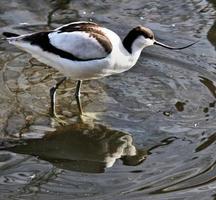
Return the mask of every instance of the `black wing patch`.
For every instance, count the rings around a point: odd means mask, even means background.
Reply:
[[[27,36],[22,39],[25,41],[30,42],[31,45],[35,45],[38,46],[45,51],[52,53],[61,57],[67,59],[75,61],[82,61],[95,60],[93,59],[81,59],[77,57],[72,54],[57,48],[51,44],[48,36],[51,31],[49,32],[41,32],[30,35]]]
[[[20,36],[18,34],[9,32],[4,32],[2,33],[5,37],[9,38],[11,37],[15,37]]]
[[[95,60],[104,58],[105,57],[99,58],[91,58],[83,59],[76,56],[71,53],[65,51],[58,48],[54,46],[50,43],[49,34],[53,32],[60,32],[58,33],[69,32],[82,31],[87,33],[91,36],[89,37],[94,37],[101,45],[104,49],[107,54],[111,53],[112,49],[112,44],[107,36],[100,30],[100,26],[94,23],[88,22],[81,22],[79,23],[73,23],[66,25],[63,26],[54,30],[55,31],[40,32],[25,36],[25,37],[21,39],[28,42],[30,42],[31,45],[35,45],[40,47],[41,48],[45,51],[55,54],[63,58],[68,59],[75,61],[84,61]]]
[[[101,45],[108,54],[111,53],[112,49],[112,44],[107,36],[100,30],[100,26],[95,23],[89,22],[82,22],[78,23],[72,23],[61,27],[57,29],[56,30],[56,31],[61,32],[67,32],[82,31],[90,34],[90,36],[94,37]]]

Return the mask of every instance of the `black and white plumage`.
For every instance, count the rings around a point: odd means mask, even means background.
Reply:
[[[7,38],[8,42],[27,52],[40,61],[48,65],[53,67],[59,71],[65,76],[78,81],[76,92],[77,102],[81,113],[82,113],[82,109],[79,97],[80,93],[81,81],[86,80],[95,79],[114,74],[124,72],[134,66],[138,59],[143,48],[156,44],[171,49],[184,49],[194,44],[195,43],[179,48],[171,47],[163,44],[155,40],[153,32],[149,29],[141,26],[136,27],[130,31],[122,42],[120,38],[116,33],[95,23],[89,22],[76,22],[64,25],[54,30],[22,35],[20,36],[16,34],[7,32],[3,33]],[[54,87],[50,90],[52,107],[51,111],[55,114],[55,93],[58,86],[67,78],[64,78]]]

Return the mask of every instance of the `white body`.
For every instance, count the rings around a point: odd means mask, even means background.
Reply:
[[[143,48],[153,44],[153,41],[146,39],[141,36],[137,38],[134,42],[132,46],[132,53],[129,53],[124,47],[120,38],[117,34],[110,30],[99,26],[99,30],[103,32],[109,39],[112,45],[112,51],[104,57],[105,53],[103,49],[95,38],[90,36],[84,32],[76,33],[76,35],[73,33],[61,33],[61,39],[58,33],[58,28],[53,32],[49,34],[50,43],[54,46],[60,48],[65,51],[71,52],[77,56],[83,55],[83,58],[90,56],[94,55],[97,57],[101,56],[103,58],[94,60],[82,61],[73,61],[69,59],[63,58],[55,54],[45,51],[38,46],[29,44],[28,42],[24,42],[20,39],[28,35],[24,35],[16,37],[8,38],[8,42],[27,52],[40,61],[56,69],[61,72],[64,76],[69,77],[74,80],[84,80],[95,79],[114,74],[123,72],[129,69],[134,66],[138,59]],[[86,40],[90,43],[82,46],[76,47],[79,43]]]

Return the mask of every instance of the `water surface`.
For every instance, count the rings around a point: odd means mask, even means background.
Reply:
[[[190,48],[180,51],[171,51],[158,47],[149,47],[144,50],[136,66],[127,72],[97,80],[84,82],[82,92],[82,98],[85,115],[82,121],[76,116],[78,112],[75,101],[72,95],[76,84],[71,80],[67,81],[58,91],[57,102],[57,110],[69,125],[61,126],[50,118],[48,114],[49,106],[49,89],[62,75],[33,59],[27,54],[9,45],[4,40],[0,41],[0,132],[1,136],[0,167],[0,199],[96,199],[111,200],[126,199],[137,200],[146,199],[163,200],[197,199],[203,200],[216,199],[216,148],[215,144],[216,138],[215,110],[216,102],[216,76],[215,65],[216,61],[215,50],[216,45],[215,12],[216,4],[215,0],[155,1],[126,1],[84,1],[38,1],[2,0],[0,4],[0,31],[12,31],[20,33],[26,33],[41,30],[47,30],[72,21],[83,20],[94,21],[114,30],[123,38],[129,29],[139,24],[147,26],[154,31],[157,39],[171,45],[184,45],[199,40],[200,42]]]

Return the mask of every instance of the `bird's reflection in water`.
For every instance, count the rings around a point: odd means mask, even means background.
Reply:
[[[58,128],[55,132],[49,133],[40,139],[30,139],[26,140],[25,144],[16,146],[9,149],[11,151],[18,153],[33,155],[43,160],[48,161],[58,167],[64,169],[75,171],[98,173],[104,172],[106,168],[112,167],[117,159],[121,159],[124,165],[134,166],[143,162],[147,156],[147,152],[143,150],[138,150],[133,144],[133,140],[131,135],[123,132],[109,129],[102,125],[93,124],[95,126],[91,126],[81,123],[80,123]]]

